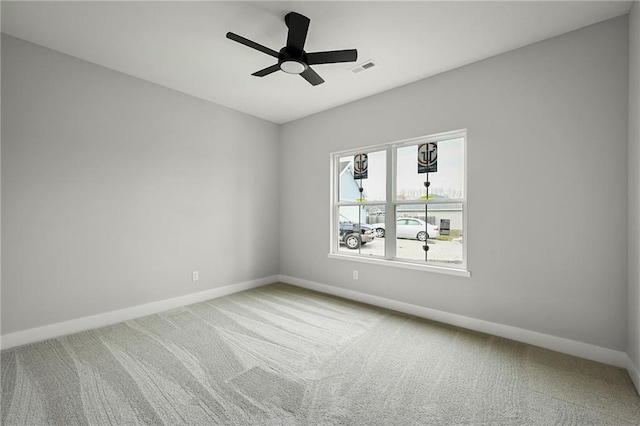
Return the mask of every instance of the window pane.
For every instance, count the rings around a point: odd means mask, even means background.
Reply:
[[[463,258],[463,207],[461,203],[451,203],[449,204],[429,204],[426,214],[427,220],[425,224],[425,205],[419,205],[413,204],[396,206],[396,257],[400,259],[429,261],[429,263],[462,264]],[[429,248],[425,258],[424,244],[425,232],[428,237],[426,242]]]
[[[383,257],[385,253],[384,240],[375,237],[375,229],[366,222],[375,224],[379,217],[376,213],[372,213],[380,210],[384,211],[384,206],[340,206],[338,210],[339,212],[338,251],[350,254],[358,254]]]
[[[386,201],[386,151],[381,151],[366,153],[368,158],[367,178],[363,179],[354,179],[354,155],[341,157],[339,160],[339,201],[357,201],[361,198],[359,190],[361,184],[363,189],[362,196],[366,201]]]
[[[429,199],[460,199],[464,197],[464,138],[456,138],[438,142],[438,172],[428,173],[430,182]],[[425,182],[426,174],[419,174],[417,162],[418,154],[418,145],[397,148],[397,179],[396,194],[397,200],[421,200],[426,196]]]

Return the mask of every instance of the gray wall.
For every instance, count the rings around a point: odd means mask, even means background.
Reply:
[[[626,347],[627,243],[627,145],[628,19],[624,16],[557,37],[284,125],[281,138],[282,162],[288,166],[281,169],[281,274],[292,276],[436,309],[624,351]],[[465,278],[326,258],[329,245],[329,152],[453,130],[468,128],[468,262],[473,277]],[[541,204],[555,206],[557,214],[543,221],[538,214]],[[311,228],[317,231],[315,239],[302,238],[287,230]],[[358,282],[351,279],[353,268],[361,271]],[[500,199],[509,199],[508,205],[500,205]]]
[[[631,13],[631,48],[627,51],[627,17],[622,17],[514,51],[283,126],[281,137],[276,125],[12,38],[2,37],[2,232],[2,334],[136,305],[279,273],[625,351],[640,366],[640,280],[639,265],[640,217],[639,30],[637,1]],[[469,189],[469,279],[327,259],[328,240],[329,152],[461,128],[468,128]],[[502,213],[500,227],[518,232],[500,232],[494,216],[505,209],[485,194],[509,196],[509,211]],[[552,222],[539,220],[540,196],[557,208]],[[314,228],[315,238],[300,238],[289,230]],[[627,151],[627,73],[630,68],[628,143]],[[190,271],[199,269],[202,279],[194,285]],[[614,230],[628,220],[629,239],[625,233]],[[360,269],[360,281],[351,280],[351,270]],[[628,318],[626,313],[627,265],[629,301]],[[627,52],[631,51],[631,67],[627,68]]]
[[[2,39],[2,255],[2,334],[123,308],[276,274],[279,268],[278,189],[279,126],[4,35]],[[192,270],[200,271],[200,282],[191,283]]]
[[[628,321],[628,343],[627,352],[636,369],[640,371],[640,3],[635,0],[630,15],[630,44],[629,48],[630,56],[629,102],[629,213],[628,234],[629,232],[628,273],[629,286],[628,303],[629,314]]]

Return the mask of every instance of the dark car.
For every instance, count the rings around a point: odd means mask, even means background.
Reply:
[[[350,221],[341,221],[339,231],[339,242],[346,245],[347,248],[352,249],[358,249],[360,246],[365,244],[374,240],[374,229],[365,224],[357,224]]]

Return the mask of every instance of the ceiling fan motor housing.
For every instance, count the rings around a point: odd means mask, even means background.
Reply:
[[[286,47],[283,47],[279,52],[278,60],[278,64],[281,70],[290,74],[300,74],[308,69],[306,54],[304,51],[300,51]]]

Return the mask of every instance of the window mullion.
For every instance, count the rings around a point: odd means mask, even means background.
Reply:
[[[387,147],[386,164],[386,174],[387,178],[386,185],[385,222],[385,257],[388,259],[394,259],[396,256],[396,250],[395,237],[396,233],[395,224],[395,207],[394,202],[396,195],[395,173],[396,155],[396,151],[395,147]]]

